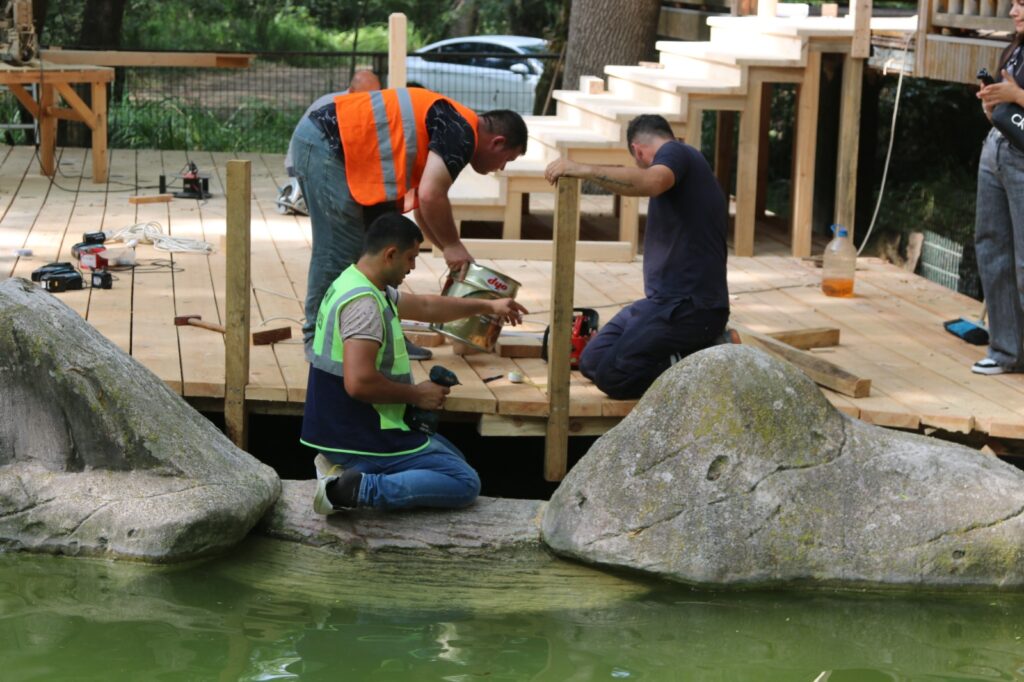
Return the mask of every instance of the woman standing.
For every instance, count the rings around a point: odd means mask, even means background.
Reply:
[[[989,133],[983,145],[978,174],[975,241],[979,272],[989,315],[990,343],[987,356],[974,364],[971,371],[980,374],[991,375],[1024,371],[1024,150],[1015,147],[994,127]],[[1014,38],[1002,55],[1000,62],[1001,78],[995,83],[983,86],[977,94],[990,121],[994,107],[1004,103],[1015,103],[1024,107],[1024,46],[1024,0],[1013,0],[1009,16],[1014,21]]]

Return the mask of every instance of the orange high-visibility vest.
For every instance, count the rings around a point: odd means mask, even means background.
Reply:
[[[367,206],[389,201],[400,201],[409,192],[418,187],[428,154],[428,140],[426,118],[429,109],[437,100],[445,99],[467,120],[474,132],[474,149],[476,144],[477,115],[470,109],[439,94],[420,88],[397,88],[340,95],[334,99],[343,149],[347,182],[351,194],[357,203]]]

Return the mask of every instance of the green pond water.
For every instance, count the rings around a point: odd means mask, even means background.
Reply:
[[[918,595],[840,592],[714,593],[605,573],[538,554],[500,561],[342,558],[289,543],[254,538],[225,557],[190,566],[162,567],[18,554],[0,554],[0,680],[442,680],[453,682],[488,680],[588,681],[593,680],[851,680],[1008,680],[1024,678],[1024,595],[1001,593]]]

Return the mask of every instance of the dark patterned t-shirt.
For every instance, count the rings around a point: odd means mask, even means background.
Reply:
[[[426,121],[429,149],[438,154],[443,160],[453,181],[457,178],[462,169],[470,162],[474,149],[474,131],[468,121],[446,100],[438,100],[428,109]],[[343,160],[343,152],[335,105],[331,103],[310,113],[309,117],[324,133],[329,150]]]

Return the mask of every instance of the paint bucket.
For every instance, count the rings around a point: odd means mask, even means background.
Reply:
[[[481,298],[485,299],[514,298],[521,286],[519,282],[501,273],[476,263],[469,263],[458,279],[450,274],[442,290],[441,295],[464,298]],[[432,329],[449,338],[485,352],[492,352],[501,332],[503,322],[500,318],[490,315],[476,315],[469,317],[441,324],[436,323],[431,325]]]

